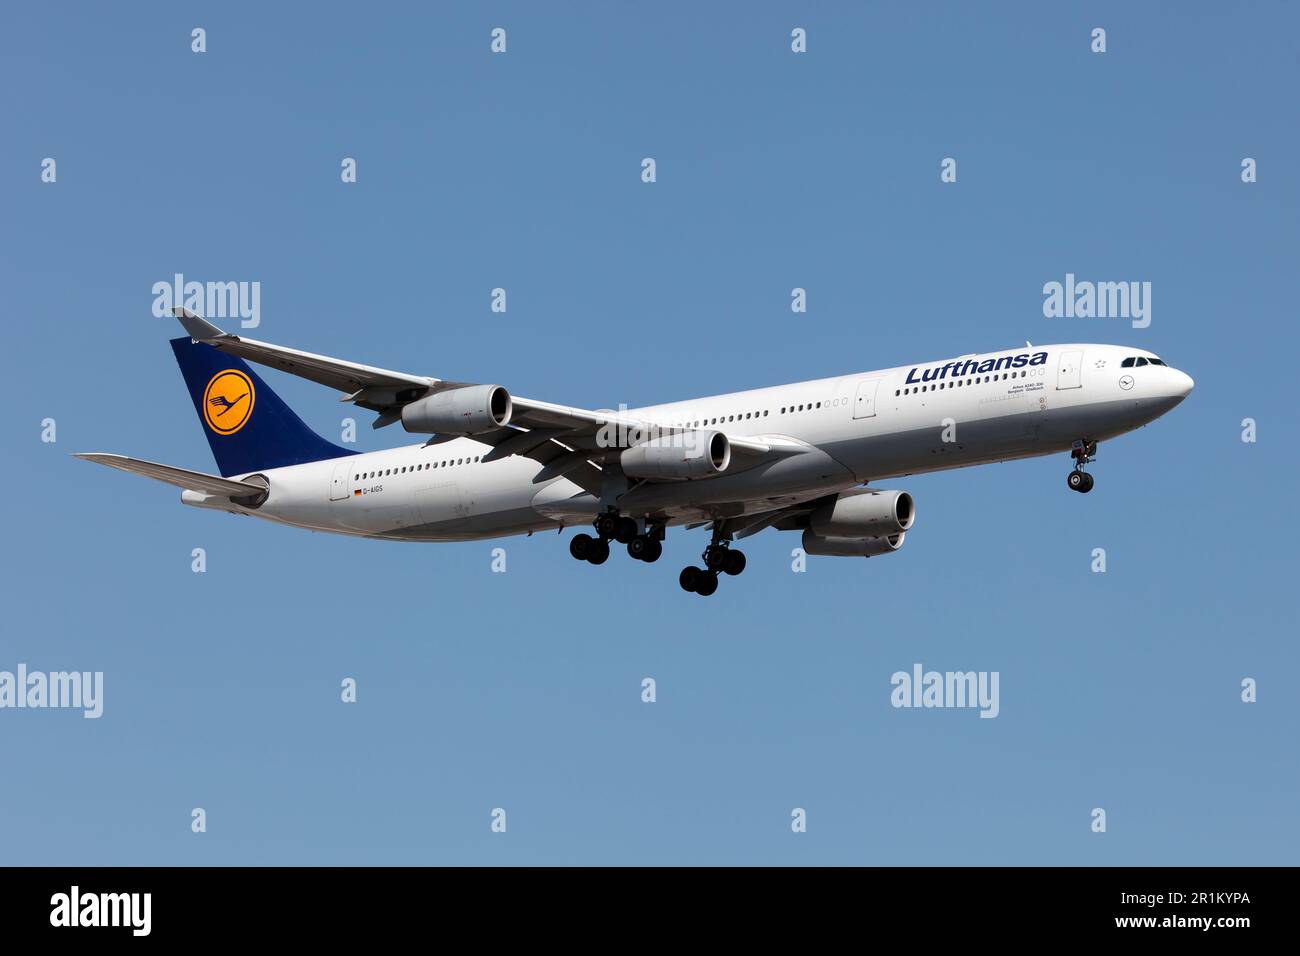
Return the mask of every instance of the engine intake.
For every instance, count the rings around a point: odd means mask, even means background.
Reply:
[[[497,385],[479,385],[461,387],[432,394],[404,406],[401,411],[402,426],[407,432],[424,434],[469,435],[480,434],[507,425],[512,417],[512,400],[507,390]]]
[[[715,431],[688,431],[660,437],[632,446],[621,453],[619,460],[625,474],[635,478],[689,480],[713,477],[725,471],[729,465],[731,454],[730,443],[724,433]]]
[[[862,489],[839,495],[835,500],[818,508],[809,516],[809,526],[815,535],[828,538],[873,538],[905,532],[912,527],[915,517],[915,506],[912,497],[907,492]]]
[[[810,528],[803,532],[802,545],[804,552],[811,555],[830,556],[857,556],[868,557],[891,553],[902,547],[906,533],[901,533],[877,537],[856,538],[852,537],[822,536],[815,534]]]

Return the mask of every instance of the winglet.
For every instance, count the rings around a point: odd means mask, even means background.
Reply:
[[[182,307],[175,307],[172,312],[179,320],[184,329],[194,341],[204,341],[227,336],[224,331],[192,312]]]

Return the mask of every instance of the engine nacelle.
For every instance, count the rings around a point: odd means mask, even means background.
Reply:
[[[906,533],[864,538],[825,536],[816,535],[810,528],[803,532],[802,547],[806,554],[825,556],[857,556],[868,557],[891,553],[902,547]]]
[[[512,400],[507,390],[497,385],[477,385],[457,388],[435,393],[404,406],[401,411],[402,426],[408,432],[421,434],[472,435],[484,433],[508,424],[512,414]]]
[[[700,479],[713,477],[725,471],[730,463],[731,451],[730,444],[725,434],[717,431],[692,431],[659,437],[630,447],[620,454],[620,464],[624,473],[630,477],[654,479]]]
[[[839,495],[834,501],[820,507],[809,516],[809,527],[818,536],[829,538],[875,538],[905,532],[912,527],[915,516],[914,501],[908,493],[900,491],[861,490]]]

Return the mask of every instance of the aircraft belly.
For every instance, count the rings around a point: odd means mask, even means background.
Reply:
[[[619,500],[620,509],[636,515],[662,511],[732,505],[744,507],[746,503],[768,502],[774,499],[795,496],[804,499],[848,487],[856,482],[852,473],[831,455],[819,448],[810,448],[800,453],[766,462],[737,473],[704,480],[647,484],[637,487]]]

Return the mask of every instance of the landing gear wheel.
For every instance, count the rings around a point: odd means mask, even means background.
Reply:
[[[595,540],[589,535],[583,533],[575,536],[570,542],[569,549],[572,557],[578,560],[587,560],[591,545]]]
[[[746,559],[744,553],[740,551],[728,549],[723,569],[726,574],[733,576],[738,575],[743,572],[746,566]]]
[[[662,546],[658,541],[643,535],[636,535],[627,545],[628,554],[634,559],[640,560],[650,563],[655,561],[662,555]]]
[[[619,520],[619,516],[614,514],[607,513],[599,516],[594,523],[598,535],[602,538],[613,538],[617,530]]]
[[[708,596],[713,594],[717,590],[719,581],[717,573],[713,571],[706,571],[701,573],[695,585],[695,592],[703,596]]]
[[[1074,491],[1082,493],[1087,493],[1092,490],[1094,483],[1094,477],[1090,474],[1079,470],[1075,470],[1068,475],[1067,480],[1068,487]]]
[[[613,536],[620,544],[629,545],[637,536],[639,532],[636,520],[626,517],[618,517],[615,522]]]
[[[717,546],[710,546],[705,551],[703,556],[706,567],[711,571],[716,572],[721,571],[725,568],[727,563],[728,549]]]
[[[699,568],[694,566],[688,566],[681,571],[679,577],[679,583],[683,590],[694,593],[700,580],[706,573]]]
[[[1079,439],[1072,444],[1071,456],[1075,462],[1074,470],[1067,476],[1067,484],[1071,490],[1082,493],[1086,493],[1093,489],[1094,477],[1083,470],[1086,465],[1096,460],[1097,442],[1093,440]]]
[[[587,550],[586,560],[593,565],[599,565],[603,563],[608,559],[610,552],[608,541],[604,539],[592,539],[590,545]]]

